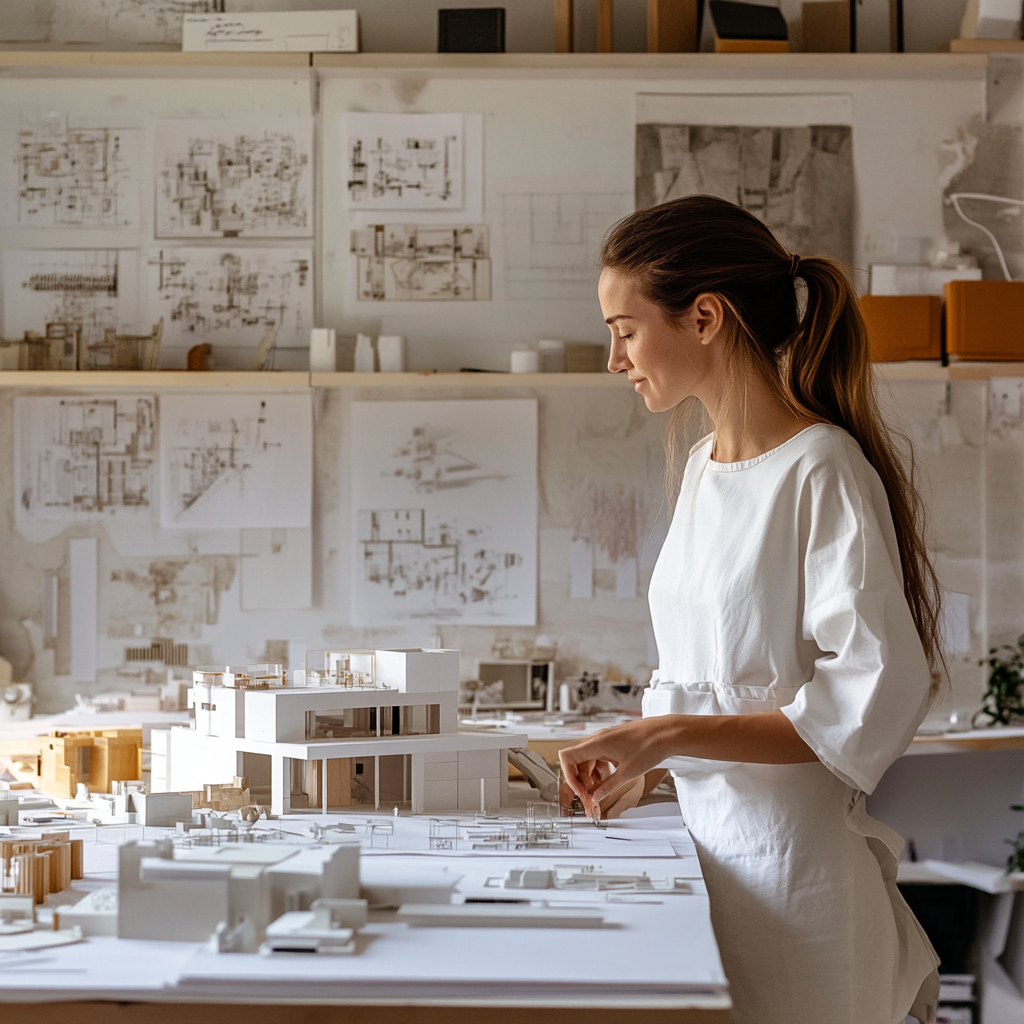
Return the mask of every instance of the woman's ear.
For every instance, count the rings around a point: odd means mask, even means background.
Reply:
[[[694,326],[701,344],[710,344],[718,334],[724,322],[724,306],[719,296],[713,293],[700,293],[694,302]]]

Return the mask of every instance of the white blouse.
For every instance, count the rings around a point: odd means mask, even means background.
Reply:
[[[649,713],[741,714],[781,708],[824,765],[853,787],[871,793],[889,765],[906,750],[929,705],[930,673],[904,594],[897,542],[883,484],[849,434],[831,425],[809,426],[775,450],[734,464],[711,461],[711,437],[694,446],[674,518],[651,581],[649,603],[661,661],[653,689],[648,692]]]

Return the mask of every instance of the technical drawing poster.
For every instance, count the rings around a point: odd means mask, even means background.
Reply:
[[[478,400],[472,401],[356,402],[352,407],[353,626],[380,626],[413,620],[480,625],[533,625],[536,621],[537,552],[537,404],[535,400]]]
[[[139,327],[137,252],[128,250],[8,250],[3,255],[3,334],[9,339],[22,337],[26,330],[44,334],[48,323],[78,323],[82,325],[82,340],[87,344],[101,343],[107,330],[130,333]]]
[[[161,401],[160,460],[160,525],[166,528],[309,527],[311,520],[312,480],[312,411],[310,394],[264,393],[201,395],[165,395]]]
[[[765,113],[733,122],[706,123],[707,110],[694,122],[691,97],[640,96],[636,132],[636,208],[642,209],[691,194],[715,195],[741,206],[769,226],[786,247],[794,252],[828,255],[850,266],[853,258],[853,181],[852,130],[848,121],[835,123],[817,117],[835,112],[844,117],[842,105],[826,101],[819,110],[813,108],[814,97],[801,97],[808,121],[794,126],[791,118],[768,124],[760,123],[777,112],[777,97],[760,97]],[[718,103],[724,113],[729,114],[729,104]]]
[[[163,317],[165,326],[164,345],[186,347],[202,342],[227,346],[257,346],[270,325],[277,326],[277,346],[307,347],[313,320],[312,250],[304,249],[260,248],[167,248],[150,250],[147,261],[147,294],[149,318],[154,322]]]
[[[2,138],[10,158],[2,178],[3,222],[16,227],[112,230],[137,227],[140,217],[141,133],[139,129],[101,125],[75,125],[68,116],[17,117],[3,116]]]
[[[351,209],[361,210],[461,210],[464,202],[464,120],[462,114],[389,114],[347,113],[341,118],[345,159],[345,201]]]
[[[468,225],[453,227],[406,224],[378,224],[353,230],[351,234],[351,250],[357,257],[357,297],[359,301],[392,301],[437,300],[445,301],[488,300],[491,296],[491,267],[488,229],[486,225]]]
[[[0,42],[43,42],[57,44],[100,44],[104,46],[142,44],[181,45],[183,16],[187,13],[215,13],[225,11],[225,0],[4,0],[0,5]]]
[[[313,127],[311,118],[298,117],[286,119],[241,120],[227,119],[161,121],[156,128],[156,213],[157,237],[312,237],[313,177],[312,171]]]
[[[114,396],[64,397],[19,397],[15,399],[15,469],[16,517],[18,522],[84,522],[127,517],[150,518],[153,514],[157,424],[157,399],[154,395],[122,394]]]

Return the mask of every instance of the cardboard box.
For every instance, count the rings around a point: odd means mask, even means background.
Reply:
[[[946,348],[950,357],[961,360],[1007,361],[1024,361],[1024,282],[958,280],[947,283],[944,289],[946,305]]]
[[[937,295],[911,295],[891,296],[865,295],[860,298],[860,306],[867,328],[872,362],[886,362],[925,359],[941,359],[941,301]]]

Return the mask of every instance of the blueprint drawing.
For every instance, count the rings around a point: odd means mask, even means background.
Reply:
[[[66,117],[55,116],[35,119],[5,120],[3,135],[12,158],[4,179],[4,221],[14,226],[30,228],[77,228],[107,230],[137,227],[140,207],[140,159],[141,133],[138,129],[101,126],[76,126]]]
[[[126,517],[150,518],[153,514],[157,424],[157,400],[154,395],[131,395],[75,397],[19,397],[15,399],[15,475],[16,511],[19,522],[84,522]]]
[[[44,42],[56,44],[149,45],[181,46],[183,16],[188,13],[215,13],[224,11],[225,0],[4,0],[0,7],[0,42]]]
[[[309,527],[311,519],[312,471],[312,408],[307,394],[252,393],[237,395],[167,395],[162,400],[160,442],[160,522],[163,527],[235,528],[240,527]]]
[[[818,125],[798,127],[717,126],[654,122],[636,125],[636,208],[642,209],[691,194],[713,194],[741,206],[769,226],[785,247],[794,252],[826,254],[850,266],[853,258],[853,184],[852,129],[847,125]]]
[[[464,118],[458,114],[383,114],[349,113],[342,116],[346,164],[345,198],[350,208],[369,210],[457,210],[463,207],[464,177]]]
[[[537,403],[533,400],[356,403],[352,406],[353,625],[378,626],[418,620],[435,623],[528,625],[536,622],[537,482]]]
[[[505,294],[507,299],[590,299],[596,292],[600,244],[607,230],[627,212],[626,197],[618,192],[505,193],[502,197]]]
[[[313,298],[312,251],[307,249],[248,248],[167,248],[150,251],[147,261],[147,297],[149,316],[155,322],[162,317],[165,324],[164,345],[189,347],[200,342],[229,346],[256,346],[270,326],[276,326],[278,346],[308,347],[309,330],[313,323]]]
[[[138,265],[136,252],[128,250],[8,250],[3,257],[3,336],[9,339],[22,337],[25,331],[44,333],[47,323],[76,323],[82,325],[82,340],[88,344],[103,342],[107,329],[131,333],[138,325]]]
[[[351,251],[356,254],[357,298],[361,301],[408,301],[413,300],[448,301],[489,300],[491,296],[491,267],[488,227],[484,225],[440,226],[405,224],[378,224],[352,230]]]
[[[287,121],[185,120],[160,121],[156,134],[156,220],[158,237],[312,237],[313,176],[312,171],[313,129],[312,118],[291,118]]]

